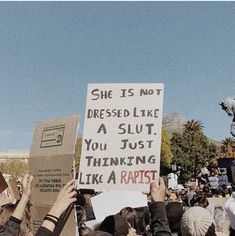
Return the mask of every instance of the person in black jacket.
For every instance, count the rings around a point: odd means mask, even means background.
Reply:
[[[159,182],[159,186],[154,182],[153,181],[150,185],[150,190],[151,200],[152,202],[149,207],[150,212],[151,216],[151,226],[152,235],[155,236],[171,236],[171,232],[168,221],[164,202],[166,195],[165,196],[166,189],[165,184],[163,178],[160,177]]]

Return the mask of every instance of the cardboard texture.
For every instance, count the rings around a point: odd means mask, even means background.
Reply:
[[[67,213],[63,215],[62,216],[59,220],[58,224],[54,232],[56,232],[55,236],[56,235],[60,235],[69,236],[75,235],[76,226],[75,217],[75,210],[70,208],[69,207],[69,211],[65,212]],[[51,207],[34,206],[31,212],[33,220],[33,226],[34,234],[35,234],[42,223],[43,219],[49,211]]]
[[[46,156],[56,156],[60,155],[73,154],[77,137],[77,133],[79,118],[76,114],[72,116],[68,116],[51,120],[41,121],[37,123],[36,127],[34,132],[33,139],[30,151],[30,157],[37,156],[43,158]]]
[[[73,178],[72,165],[73,167],[73,155],[63,155],[61,156],[48,156],[43,158],[37,157],[30,157],[29,166],[30,172],[34,177],[32,185],[31,203],[38,206],[52,206],[57,197],[60,190],[67,182]]]
[[[1,193],[7,188],[8,188],[7,182],[6,182],[4,177],[0,171],[0,193]]]
[[[74,205],[71,205],[62,215],[59,220],[58,225],[56,227],[54,231],[55,235],[62,235],[60,234],[67,235],[74,235],[76,232],[75,216],[75,212]]]
[[[73,115],[45,121],[38,122],[35,129],[29,157],[29,164],[30,174],[34,176],[32,187],[31,201],[32,207],[32,216],[34,224],[34,230],[35,232],[40,225],[44,217],[48,212],[55,201],[60,190],[68,181],[72,179],[74,175],[73,171],[75,146],[77,137],[78,124],[79,118],[77,115]],[[60,223],[60,227],[56,230],[61,233],[60,235],[64,236],[71,235],[71,236],[75,235],[75,226],[76,224],[74,214],[74,212],[71,208],[70,210]]]
[[[92,188],[100,190],[107,189],[120,190],[147,191],[149,188],[149,183],[156,180],[159,174],[162,119],[163,101],[163,84],[89,84],[88,88],[84,129],[83,136],[82,150],[78,183],[78,188]]]
[[[36,206],[35,205],[31,207],[31,214],[33,221],[33,226],[34,236],[35,234],[40,226],[41,226],[43,220],[46,215],[49,211],[51,207],[48,207]]]

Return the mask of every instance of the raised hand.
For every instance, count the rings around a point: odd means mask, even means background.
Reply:
[[[159,185],[157,188],[157,184],[155,182],[151,182],[150,185],[150,191],[151,199],[153,202],[164,201],[166,196],[165,191],[166,193],[166,187],[164,181],[162,177],[159,177]]]

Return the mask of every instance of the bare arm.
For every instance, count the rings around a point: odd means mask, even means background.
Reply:
[[[63,187],[59,193],[57,198],[51,209],[48,213],[48,214],[53,216],[57,218],[59,218],[62,214],[70,205],[71,204],[76,201],[76,196],[75,198],[76,193],[74,185],[74,180],[70,180],[72,181],[67,182],[67,184]],[[44,220],[41,226],[47,229],[52,232],[53,232],[55,228],[55,224],[49,220]],[[53,219],[56,219],[52,217],[50,217]]]
[[[12,215],[14,217],[20,220],[22,219],[25,208],[29,200],[30,195],[31,191],[31,183],[33,179],[33,176],[29,176],[28,174],[24,176],[22,184],[23,190],[22,196],[17,206]]]

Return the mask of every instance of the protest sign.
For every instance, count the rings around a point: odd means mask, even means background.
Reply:
[[[95,215],[96,221],[101,222],[106,216],[116,214],[122,209],[126,207],[130,207],[134,208],[143,207],[147,206],[147,196],[141,193],[142,192],[130,191],[117,191],[114,190],[110,191],[104,192],[96,196],[91,198],[92,205]]]
[[[148,190],[150,181],[155,181],[159,173],[161,134],[163,99],[163,84],[89,84],[88,88],[86,109],[81,158],[80,163],[80,169],[78,179],[78,188],[112,189],[129,190]]]
[[[31,147],[29,158],[29,166],[30,174],[34,176],[32,187],[31,202],[33,206],[33,220],[34,226],[36,229],[41,222],[43,218],[55,201],[60,190],[66,183],[73,178],[74,153],[77,136],[78,124],[79,119],[77,115],[73,115],[56,119],[38,122],[36,126]],[[68,222],[72,230],[76,224],[73,215],[68,215],[62,226],[68,220],[65,228],[61,227],[59,230],[64,230],[60,235],[69,235],[65,232]]]

